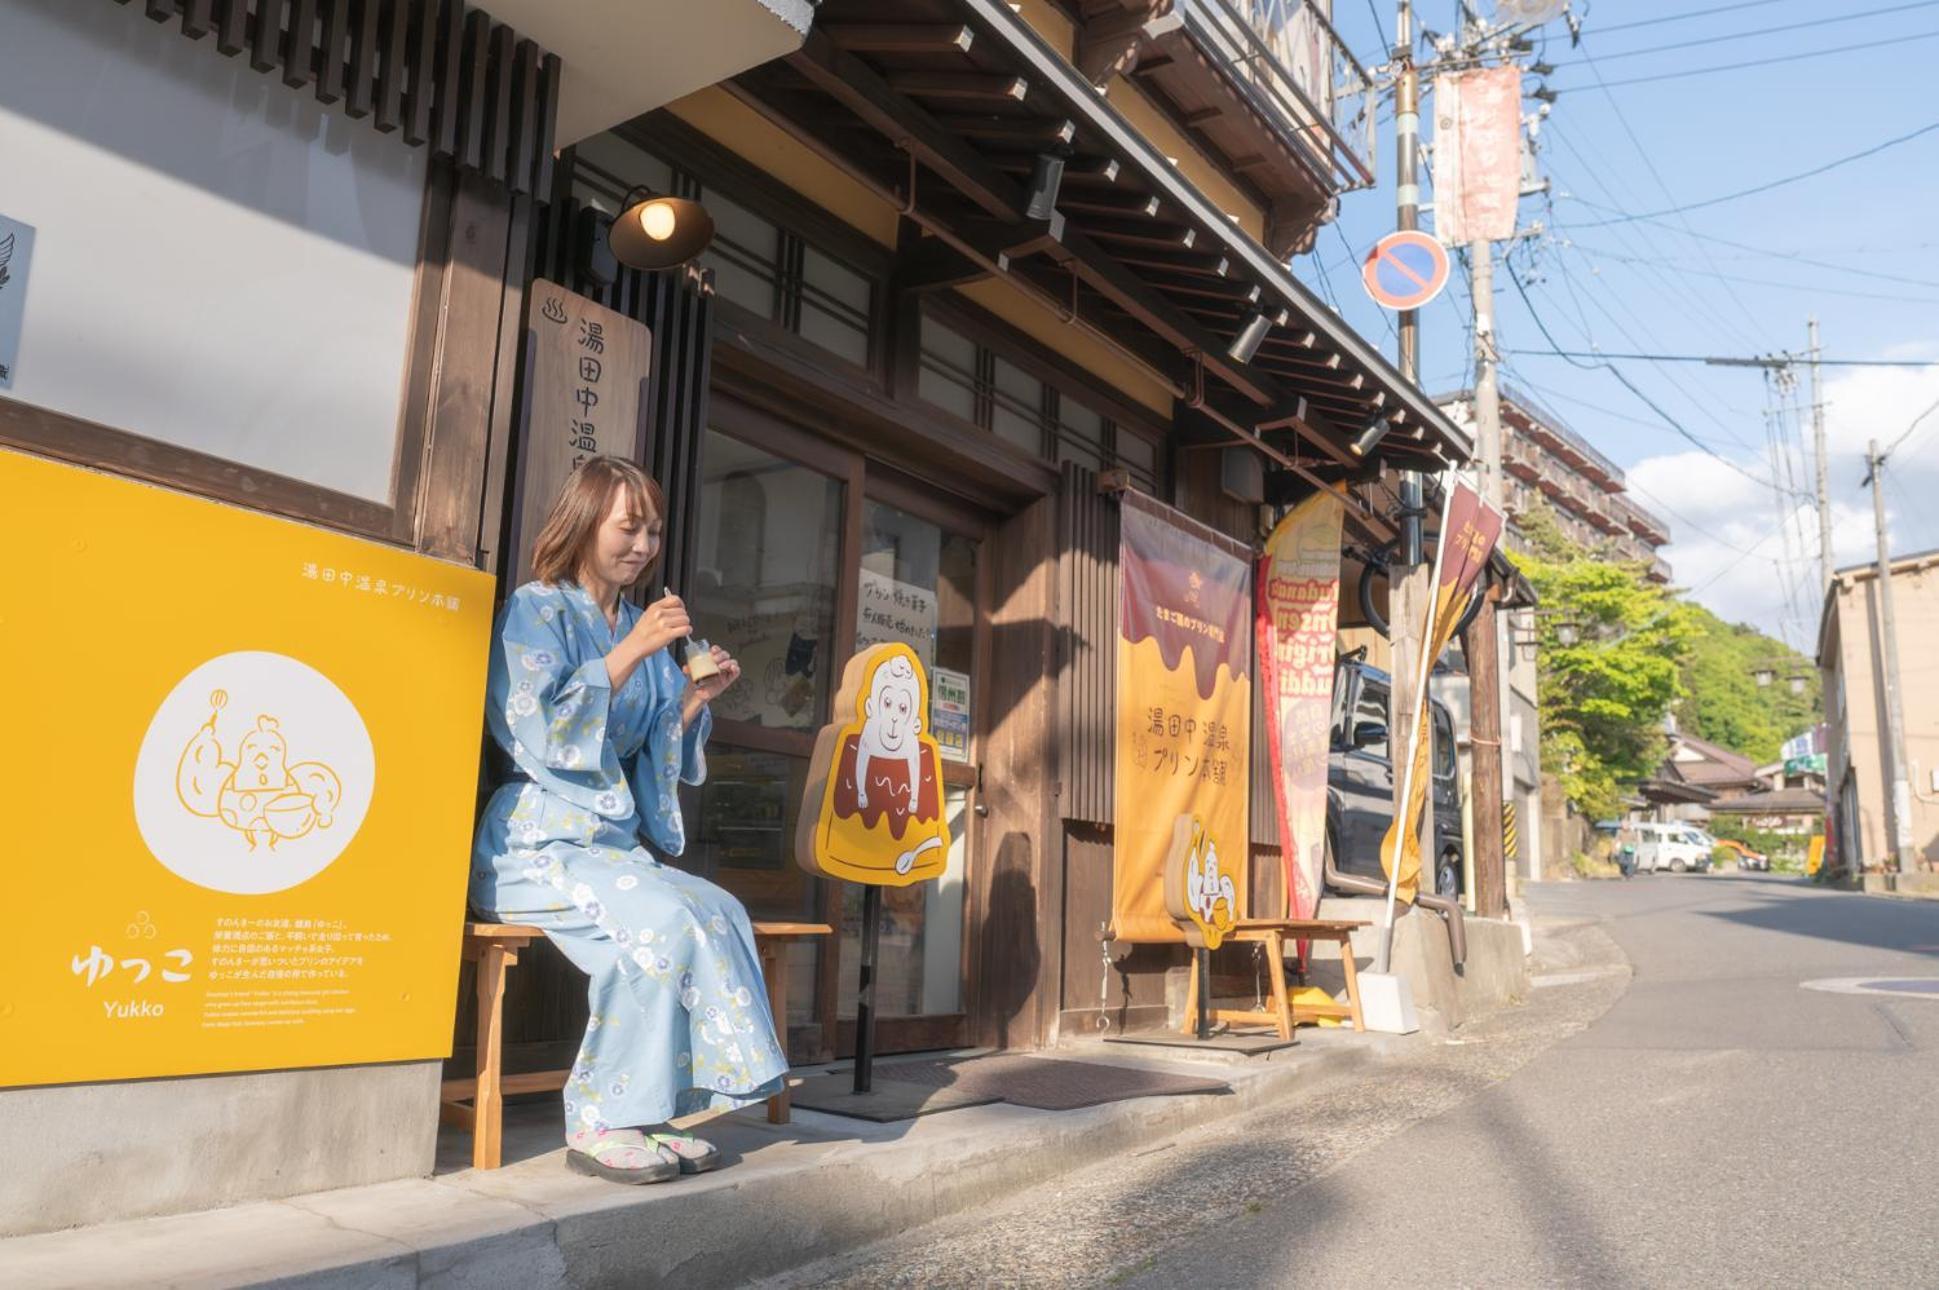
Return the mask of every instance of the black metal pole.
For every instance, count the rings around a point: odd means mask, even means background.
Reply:
[[[881,887],[871,884],[864,888],[857,1002],[854,1077],[854,1093],[871,1092],[875,1033],[872,991],[878,953],[881,918]]]
[[[1210,1038],[1209,998],[1211,986],[1209,968],[1209,949],[1199,947],[1195,952],[1194,970],[1199,976],[1199,987],[1197,995],[1197,1038],[1202,1041]]]

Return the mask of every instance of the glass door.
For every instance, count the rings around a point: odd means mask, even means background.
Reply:
[[[958,1046],[965,1040],[962,993],[967,862],[972,850],[975,729],[979,627],[978,539],[942,512],[922,506],[921,494],[871,475],[866,486],[854,572],[856,649],[884,641],[908,644],[923,661],[932,688],[926,727],[943,752],[943,804],[951,835],[950,861],[939,880],[884,890],[884,917],[875,985],[879,1049],[889,1051]],[[851,1051],[861,932],[862,890],[845,884],[836,988],[844,1051]]]
[[[979,524],[897,477],[873,473],[859,455],[717,397],[716,423],[702,442],[686,596],[700,636],[731,650],[743,665],[743,680],[716,704],[707,783],[683,794],[691,840],[678,865],[707,877],[740,898],[754,918],[827,922],[840,932],[835,943],[797,942],[790,946],[788,1048],[798,1062],[851,1054],[860,933],[861,888],[812,878],[794,863],[793,848],[800,801],[817,731],[829,719],[842,666],[857,648],[880,641],[905,641],[921,656],[932,678],[928,728],[944,750],[944,801],[953,841],[945,874],[936,881],[887,891],[877,990],[879,1052],[958,1046],[966,1040],[962,993],[967,872],[975,852],[974,809],[984,593]]]

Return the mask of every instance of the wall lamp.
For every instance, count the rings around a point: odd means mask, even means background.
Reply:
[[[1237,363],[1250,363],[1273,326],[1273,319],[1262,311],[1254,309],[1246,314],[1240,329],[1228,347],[1227,356]]]
[[[1376,419],[1368,424],[1350,446],[1352,452],[1357,456],[1366,456],[1386,437],[1391,428],[1391,423],[1383,419]]]
[[[608,235],[613,254],[621,264],[643,271],[665,270],[682,265],[705,251],[715,237],[714,220],[700,203],[688,199],[653,195],[646,188],[636,186],[621,199],[621,210]]]

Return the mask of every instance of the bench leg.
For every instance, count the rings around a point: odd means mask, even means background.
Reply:
[[[1342,936],[1339,941],[1340,952],[1353,1025],[1355,1032],[1364,1032],[1365,1028],[1355,961],[1350,936]]]
[[[1289,1001],[1283,957],[1284,941],[1280,932],[1270,932],[1265,943],[1268,965],[1269,979],[1271,984],[1278,1037],[1283,1040],[1289,1040],[1293,1037],[1294,1025]]]
[[[769,1005],[785,1060],[788,1046],[787,995],[788,962],[785,943],[767,942],[760,946],[760,961],[767,988]],[[767,1119],[770,1124],[788,1124],[791,1118],[790,1093],[784,1081],[782,1089],[767,1100]]]
[[[1188,950],[1189,982],[1182,1023],[1180,1029],[1182,1034],[1192,1037],[1197,1037],[1197,1016],[1200,982],[1196,953]]]
[[[498,945],[486,946],[476,959],[477,977],[476,1093],[474,1098],[473,1167],[482,1170],[497,1169],[501,1165],[503,1097],[502,1083],[503,1001],[507,969],[516,959],[516,954]]]

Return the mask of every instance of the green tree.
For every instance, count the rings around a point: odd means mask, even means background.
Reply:
[[[1519,521],[1528,549],[1512,557],[1538,593],[1538,696],[1542,728],[1541,755],[1544,772],[1556,774],[1569,801],[1593,819],[1620,814],[1625,786],[1652,774],[1665,752],[1664,718],[1681,695],[1681,672],[1699,629],[1688,609],[1667,590],[1648,581],[1644,565],[1612,559],[1605,551],[1588,551],[1568,539],[1545,508],[1537,508]]]
[[[1820,678],[1813,662],[1793,649],[1747,625],[1729,625],[1702,606],[1688,606],[1698,631],[1682,670],[1682,695],[1675,708],[1680,730],[1739,753],[1761,764],[1777,759],[1784,740],[1803,732],[1820,719]],[[1755,678],[1761,668],[1773,673],[1770,685],[1759,687]],[[1792,678],[1802,679],[1802,693],[1792,693]]]

